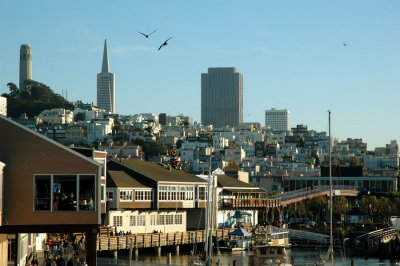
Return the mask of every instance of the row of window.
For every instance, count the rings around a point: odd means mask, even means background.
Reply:
[[[187,186],[167,185],[163,185],[159,186],[159,201],[183,201],[188,200],[186,201],[194,200],[194,186]],[[199,187],[199,198],[200,200],[204,200],[206,199],[205,194],[205,187]]]
[[[135,193],[135,201],[152,201],[152,191],[150,190],[136,190]],[[133,199],[133,190],[121,190],[120,193],[120,200],[123,201],[132,201]]]
[[[150,226],[167,225],[182,225],[183,223],[183,215],[181,214],[174,214],[160,215],[156,214],[154,215],[150,215]],[[129,225],[132,226],[146,226],[146,216],[144,215],[131,215],[129,221]],[[113,216],[113,226],[123,227],[123,222],[122,215],[117,215],[119,216]]]
[[[182,186],[168,185],[160,186],[159,199],[161,201],[171,201],[194,200],[194,186]],[[120,201],[133,201],[133,198],[135,198],[135,201],[153,201],[153,194],[151,190],[136,190],[134,193],[133,190],[120,190]],[[199,200],[207,200],[207,192],[205,186],[198,187],[198,192]],[[114,201],[114,193],[110,191],[107,194],[107,200]]]

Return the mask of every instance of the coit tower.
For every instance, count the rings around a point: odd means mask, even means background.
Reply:
[[[26,86],[25,81],[28,80],[32,80],[32,49],[30,45],[24,44],[22,44],[20,50],[20,62],[19,83],[19,87],[20,93],[21,93],[26,90]]]
[[[109,63],[108,50],[107,41],[105,39],[101,74],[100,72],[97,76],[97,106],[110,112],[114,114],[116,110],[115,105],[115,75],[110,72],[110,67]]]

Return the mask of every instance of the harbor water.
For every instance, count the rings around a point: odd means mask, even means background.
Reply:
[[[368,265],[366,266],[379,265],[383,266],[388,265],[400,265],[400,260],[393,260],[377,258],[359,257],[351,257],[345,254],[345,251],[335,251],[335,261],[334,265],[352,265],[352,260],[355,266],[361,266]],[[315,262],[321,261],[321,255],[326,254],[326,250],[305,249],[293,248],[290,251],[290,256],[294,258],[294,266],[308,266],[315,265]],[[244,266],[249,264],[248,256],[246,251],[241,252],[225,253],[213,256],[213,265],[217,265],[217,261],[219,261],[219,266],[226,266],[233,265],[235,260],[237,266],[242,265]],[[166,253],[163,253],[162,256],[157,256],[156,252],[145,252],[147,253],[140,254],[138,258],[133,260],[131,265],[168,265],[168,258]],[[129,265],[129,258],[127,254],[119,254],[118,259],[106,257],[98,257],[98,262],[100,266],[111,265],[109,266],[118,265]],[[192,259],[192,255],[185,253],[187,254],[175,255],[171,255],[171,265],[189,265]]]

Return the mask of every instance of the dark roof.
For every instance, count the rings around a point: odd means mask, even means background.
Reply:
[[[94,160],[90,158],[88,158],[80,153],[65,146],[50,138],[46,137],[38,132],[34,131],[23,125],[18,123],[15,121],[1,114],[0,115],[0,125],[1,127],[4,122],[7,128],[13,131],[15,130],[16,134],[19,134],[18,130],[26,132],[39,138],[40,139],[69,152],[93,164],[100,167],[100,163],[99,163]],[[8,161],[4,160],[2,161],[5,163]],[[11,126],[13,126],[13,129],[11,129]]]
[[[91,158],[93,157],[93,149],[79,146],[80,147],[75,146],[71,146],[73,147],[69,147],[73,150],[80,153],[85,156]]]
[[[140,188],[148,188],[148,186],[146,186],[135,179],[123,171],[113,171],[109,170],[108,172],[108,176],[107,181],[109,180],[111,182],[107,182],[107,187],[121,187]]]
[[[226,175],[218,175],[217,179],[218,183],[218,187],[227,187],[231,188],[235,187],[240,188],[246,188],[255,189],[259,188],[251,184],[247,183]]]
[[[181,170],[177,170],[171,167],[165,166],[158,163],[151,162],[145,161],[131,160],[127,160],[122,162],[122,164],[128,167],[134,171],[147,177],[155,181],[180,182],[194,183],[195,182],[207,183],[208,182],[194,175]]]

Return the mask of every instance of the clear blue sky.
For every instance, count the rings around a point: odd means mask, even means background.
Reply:
[[[0,93],[8,92],[7,82],[18,83],[20,44],[31,44],[33,53],[33,79],[49,85],[57,94],[67,89],[69,99],[96,103],[96,74],[100,72],[104,39],[109,41],[111,71],[116,75],[117,112],[121,114],[133,114],[142,112],[165,113],[172,115],[183,113],[200,122],[200,75],[210,67],[236,67],[244,76],[244,121],[257,121],[264,124],[264,110],[272,108],[288,108],[292,113],[292,126],[302,123],[318,131],[327,131],[327,109],[332,111],[333,136],[340,138],[363,138],[371,148],[384,145],[392,139],[400,140],[399,102],[400,98],[400,1],[396,0],[274,1],[234,1],[230,0],[178,1],[169,0],[149,1],[120,0],[116,1],[87,0],[83,1],[1,1],[0,6]],[[150,32],[155,29],[159,30],[147,40],[136,31]],[[174,36],[167,46],[157,51],[158,46],[170,36]]]

